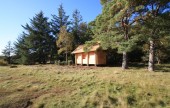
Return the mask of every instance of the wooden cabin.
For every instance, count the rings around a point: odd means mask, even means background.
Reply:
[[[78,64],[81,65],[88,65],[86,66],[92,65],[96,65],[94,66],[101,65],[106,65],[106,53],[105,51],[101,49],[100,45],[96,45],[92,46],[88,52],[85,52],[84,50],[84,46],[82,45],[78,46],[72,53],[73,54],[75,54],[75,64],[78,65]]]

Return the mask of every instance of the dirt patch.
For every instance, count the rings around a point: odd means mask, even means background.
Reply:
[[[19,93],[22,94],[21,97],[17,97],[11,101],[11,100],[7,102],[4,104],[0,105],[0,108],[29,108],[33,105],[33,101],[31,100],[35,100],[41,96],[48,94],[53,94],[54,96],[58,95],[56,96],[62,96],[66,94],[66,93],[70,93],[74,90],[70,88],[58,87],[56,87],[49,90],[43,91],[38,91],[33,93],[32,91],[23,91]],[[12,94],[12,92],[5,92],[5,90],[1,90],[0,98],[2,99],[4,95],[5,96]],[[1,92],[4,91],[3,93]]]
[[[15,100],[12,100],[12,102],[9,102],[5,104],[1,105],[0,104],[0,108],[28,108],[31,104],[32,106],[32,103],[29,98],[30,97],[25,98],[27,97],[23,98],[22,98],[18,100],[13,99]]]
[[[0,89],[0,99],[1,99],[5,96],[7,96],[13,93],[13,92],[8,91],[5,89]]]
[[[58,87],[54,88],[49,92],[62,95],[68,93],[70,93],[75,89],[71,88],[65,88],[61,87]]]

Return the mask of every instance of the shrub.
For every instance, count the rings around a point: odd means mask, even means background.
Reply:
[[[57,63],[57,65],[67,65],[67,62],[66,61],[62,61],[58,60]]]
[[[68,65],[72,65],[73,63],[73,61],[72,60],[68,60]]]
[[[60,65],[61,61],[59,60],[55,63],[58,65]]]
[[[67,62],[66,61],[62,61],[60,65],[67,65]]]
[[[10,68],[17,68],[19,66],[13,65],[11,65]]]
[[[2,60],[0,60],[0,66],[7,66],[8,64],[6,61]]]
[[[61,61],[59,60],[55,63],[58,65],[72,65],[73,63],[73,61],[72,60],[68,60],[68,64],[67,61]]]

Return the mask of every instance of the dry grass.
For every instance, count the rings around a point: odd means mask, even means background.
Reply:
[[[122,71],[119,67],[78,67],[68,66],[44,65],[38,65],[36,66],[19,66],[16,68],[4,67],[0,67],[0,108],[115,108],[113,107],[122,108],[132,108],[130,107],[139,108],[145,108],[166,107],[170,107],[170,69],[169,65],[159,66],[157,72],[153,73],[149,73],[146,69],[132,68],[126,71]]]
[[[9,64],[7,62],[2,59],[0,59],[0,66],[7,66]]]

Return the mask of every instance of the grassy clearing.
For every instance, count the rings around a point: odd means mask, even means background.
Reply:
[[[50,65],[43,65],[41,66],[19,66],[16,68],[0,67],[0,108],[115,108],[151,108],[170,107],[170,65],[164,65],[158,66],[158,71],[154,73],[149,73],[146,69],[132,68],[126,71],[122,71],[119,67],[74,67]]]

